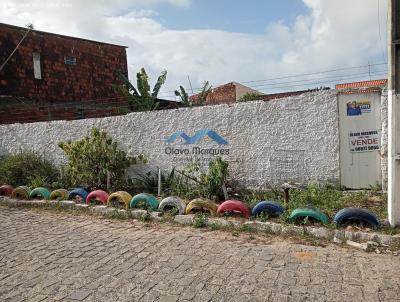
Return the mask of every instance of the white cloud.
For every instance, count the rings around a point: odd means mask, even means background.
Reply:
[[[231,81],[242,81],[268,78],[290,74],[296,74],[347,66],[364,65],[374,61],[382,61],[382,47],[378,31],[377,0],[302,0],[309,9],[309,14],[298,16],[293,26],[289,26],[283,22],[267,24],[265,33],[260,35],[227,32],[215,30],[170,30],[159,23],[153,18],[158,14],[152,10],[152,4],[163,2],[180,7],[190,6],[190,0],[142,0],[90,1],[41,1],[1,0],[0,21],[7,23],[22,25],[32,22],[37,29],[125,45],[129,46],[127,51],[131,79],[142,65],[154,80],[163,68],[168,70],[167,84],[164,90],[172,90],[181,85],[188,86],[187,76],[189,74],[194,87],[198,87],[205,79],[216,85]],[[381,14],[382,42],[386,43],[385,37],[387,0],[381,0]],[[280,90],[292,90],[289,86]]]

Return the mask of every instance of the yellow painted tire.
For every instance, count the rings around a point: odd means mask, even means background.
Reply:
[[[198,199],[194,199],[187,205],[186,210],[186,214],[188,214],[193,210],[195,209],[200,210],[206,210],[210,212],[210,214],[214,215],[217,213],[218,205],[212,201],[208,199],[202,198],[196,198]]]
[[[108,206],[112,206],[115,201],[119,201],[120,203],[124,203],[125,207],[128,208],[129,208],[129,204],[132,198],[132,196],[128,193],[124,191],[118,191],[109,195],[109,196],[107,200],[107,204]]]
[[[50,195],[50,200],[60,200],[58,201],[67,200],[68,198],[69,192],[67,190],[63,189],[56,189],[58,190],[53,190]]]
[[[26,186],[20,186],[16,188],[15,188],[12,193],[11,197],[15,199],[29,199],[29,197],[31,190]]]

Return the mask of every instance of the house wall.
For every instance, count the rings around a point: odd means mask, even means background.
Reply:
[[[256,90],[250,88],[239,83],[235,83],[236,93],[236,101],[237,101],[244,95],[248,93],[253,93],[261,95],[263,95],[264,94]],[[260,97],[260,101],[262,98],[263,97]]]
[[[173,167],[182,168],[195,159],[204,167],[217,153],[230,163],[230,177],[250,187],[258,187],[267,183],[280,184],[285,181],[298,181],[303,182],[314,180],[338,182],[340,176],[339,165],[339,144],[337,94],[335,90],[329,90],[304,94],[299,96],[265,102],[261,101],[190,108],[162,111],[135,113],[119,116],[71,121],[58,121],[23,124],[0,125],[0,154],[14,153],[25,149],[36,150],[47,158],[59,164],[66,161],[57,143],[61,141],[80,139],[90,128],[97,127],[106,131],[117,141],[122,148],[132,153],[142,153],[146,155],[152,167],[160,167],[167,170]],[[174,133],[181,131],[191,136],[201,129],[211,129],[227,141],[228,145],[220,145],[207,136],[192,145],[184,144],[183,139],[179,138],[170,143],[165,142]]]
[[[206,100],[206,104],[208,105],[225,104],[235,103],[236,99],[236,88],[235,83],[232,82],[212,89],[212,90],[208,95]],[[197,94],[190,97],[190,98],[194,103],[198,102],[199,96],[199,94]]]
[[[127,74],[127,61],[125,47],[35,31],[31,31],[18,49],[0,73],[0,95],[28,99],[24,103],[19,99],[12,98],[5,102],[0,101],[0,114],[2,118],[0,123],[36,121],[44,120],[40,114],[31,114],[37,107],[44,107],[48,117],[52,115],[53,105],[61,104],[65,109],[65,115],[59,118],[68,118],[77,114],[78,107],[95,101],[104,104],[124,100],[114,89],[112,85],[118,83],[118,71]],[[4,24],[0,24],[0,62],[4,62],[28,29]],[[33,53],[40,53],[41,79],[35,79],[34,74]],[[68,65],[63,61],[66,56],[76,58],[76,65]],[[26,106],[30,99],[33,103],[32,106]],[[64,113],[54,111],[55,116]],[[94,116],[102,116],[100,113]]]

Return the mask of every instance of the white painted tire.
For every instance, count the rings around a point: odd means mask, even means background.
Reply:
[[[178,197],[166,197],[168,198],[164,198],[159,205],[159,210],[164,211],[165,207],[173,207],[177,208],[180,215],[184,214],[186,209],[186,205],[184,201]]]

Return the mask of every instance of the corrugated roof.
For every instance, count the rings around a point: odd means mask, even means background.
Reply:
[[[371,87],[382,87],[387,85],[387,79],[381,79],[377,80],[373,80],[357,82],[348,83],[338,84],[335,85],[335,89],[339,90],[342,89],[356,88]]]

